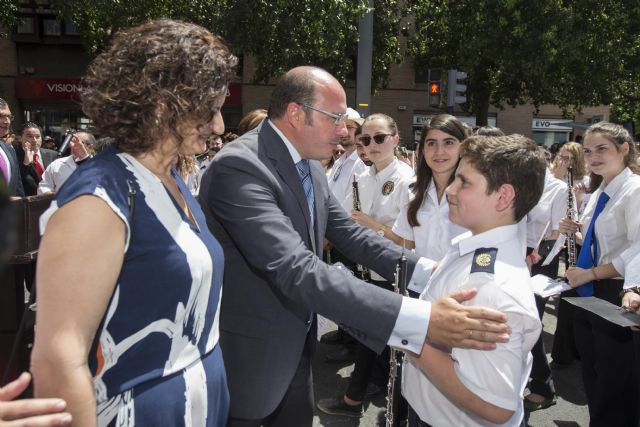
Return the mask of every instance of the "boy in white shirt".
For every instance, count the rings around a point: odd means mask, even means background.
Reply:
[[[460,349],[425,348],[418,358],[408,357],[403,370],[403,394],[410,405],[409,426],[465,426],[492,425],[520,426],[524,416],[522,396],[531,368],[530,350],[538,339],[541,329],[527,267],[522,252],[517,223],[536,205],[543,191],[546,163],[534,142],[520,135],[497,137],[470,137],[461,145],[461,160],[453,182],[446,190],[452,222],[470,230],[452,240],[452,247],[433,274],[420,299],[432,301],[455,290],[476,287],[478,295],[468,303],[499,309],[506,314],[512,331],[510,341],[489,352]]]

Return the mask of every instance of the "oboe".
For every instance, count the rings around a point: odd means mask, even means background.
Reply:
[[[354,174],[353,181],[353,209],[357,211],[361,211],[361,205],[359,193],[358,183]],[[358,272],[359,277],[363,280],[368,280],[369,276],[369,272],[367,268],[360,264],[356,264],[356,269]]]
[[[568,195],[567,200],[567,207],[566,216],[572,221],[576,221],[577,217],[577,213],[575,207],[574,197],[573,190],[573,174],[572,167],[568,167],[567,172]],[[568,267],[576,267],[576,238],[575,233],[567,236],[567,261]]]
[[[387,391],[386,427],[396,427],[400,422],[400,409],[401,391],[400,386],[402,366],[404,359],[404,353],[395,349],[390,346],[390,371]],[[407,276],[407,258],[403,252],[396,267],[394,287],[394,291],[404,296],[408,296],[406,288]]]

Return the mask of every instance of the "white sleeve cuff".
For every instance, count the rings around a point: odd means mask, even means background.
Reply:
[[[410,351],[416,354],[420,354],[427,334],[431,310],[431,302],[407,297],[403,297],[401,307],[389,340],[387,345],[397,348]]]
[[[437,262],[423,257],[421,257],[418,261],[416,265],[412,276],[407,286],[408,289],[417,293],[421,294],[425,288]]]

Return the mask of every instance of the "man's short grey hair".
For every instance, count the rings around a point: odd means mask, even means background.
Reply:
[[[311,77],[309,72],[310,68],[304,70],[298,69],[291,70],[281,77],[273,91],[271,96],[268,117],[272,119],[278,119],[284,117],[288,104],[292,102],[300,104],[307,114],[308,119],[306,124],[312,124],[310,110],[302,104],[313,105],[315,102],[316,84],[315,80]]]
[[[7,101],[2,98],[0,98],[0,108],[8,108],[8,104]]]

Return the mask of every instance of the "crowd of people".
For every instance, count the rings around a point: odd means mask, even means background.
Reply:
[[[580,359],[592,426],[636,426],[639,420],[638,334],[561,300],[550,366],[541,336],[541,321],[548,298],[533,293],[531,276],[558,278],[564,240],[574,238],[579,247],[575,266],[567,262],[565,296],[595,297],[640,313],[640,172],[635,143],[624,127],[604,121],[590,126],[581,142],[566,142],[552,155],[523,135],[505,135],[499,128],[472,128],[449,114],[438,114],[424,125],[414,153],[407,152],[393,118],[378,112],[365,117],[347,106],[345,90],[331,73],[313,66],[296,67],[282,76],[273,90],[268,108],[251,111],[241,120],[237,134],[226,132],[221,112],[237,61],[223,42],[203,27],[164,18],[118,32],[107,49],[93,60],[85,78],[81,107],[102,139],[85,130],[71,134],[69,156],[43,147],[42,129],[27,121],[11,142],[11,109],[0,98],[0,180],[12,197],[55,193],[55,199],[40,220],[42,236],[37,265],[37,329],[31,360],[35,399],[15,400],[31,380],[27,373],[0,390],[0,423],[35,417],[44,425],[311,426],[315,406],[310,362],[319,338],[318,314],[340,325],[320,340],[347,346],[331,359],[355,361],[346,393],[316,402],[318,411],[360,418],[366,399],[386,391],[390,347],[405,353],[400,384],[403,403],[395,416],[413,426],[522,425],[525,411],[543,410],[556,403],[552,372]],[[407,257],[407,296],[393,291],[399,257]]]

